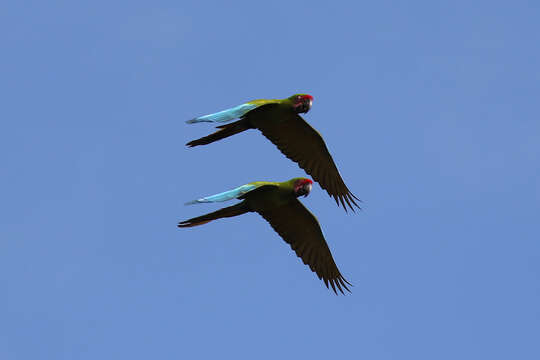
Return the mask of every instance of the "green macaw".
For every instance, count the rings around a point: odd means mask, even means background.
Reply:
[[[190,147],[205,145],[249,129],[258,129],[287,157],[295,162],[318,182],[336,202],[339,206],[338,199],[347,212],[346,203],[354,211],[352,204],[359,208],[355,200],[359,200],[346,186],[333,160],[321,135],[298,114],[308,112],[312,106],[313,96],[306,94],[295,94],[288,98],[267,100],[268,99],[254,100],[220,112],[195,118],[187,121],[188,123],[209,122],[220,123],[239,118],[241,119],[229,124],[218,126],[219,131],[186,144]]]
[[[343,293],[343,289],[349,291],[347,284],[351,285],[341,274],[328,247],[317,219],[297,198],[302,195],[307,196],[312,188],[312,181],[305,178],[296,178],[283,182],[253,182],[225,192],[192,201],[186,204],[219,202],[234,199],[244,200],[235,205],[224,208],[211,213],[179,222],[178,227],[191,227],[204,224],[216,219],[237,216],[249,212],[258,212],[291,247],[303,261],[323,281],[328,289],[328,283],[337,295],[336,287]]]

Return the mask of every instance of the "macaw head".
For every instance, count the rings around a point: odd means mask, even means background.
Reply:
[[[293,102],[293,107],[296,113],[307,113],[311,108],[313,100],[313,96],[306,94],[296,94],[288,98]]]
[[[306,197],[310,192],[312,188],[312,182],[310,179],[304,178],[298,178],[294,183],[294,192],[296,196],[297,197],[302,196]]]

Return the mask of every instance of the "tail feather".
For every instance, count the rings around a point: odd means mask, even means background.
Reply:
[[[216,123],[227,122],[235,119],[240,118],[248,112],[261,105],[251,103],[245,103],[232,108],[228,109],[215,113],[203,116],[186,121],[186,123],[190,124],[202,122],[212,122]]]
[[[238,216],[250,211],[244,200],[242,202],[232,206],[220,209],[214,212],[197,217],[184,221],[178,223],[178,227],[191,227],[205,224],[211,221],[222,218]]]
[[[241,119],[237,121],[230,124],[223,125],[216,127],[220,130],[207,136],[191,141],[185,145],[192,147],[200,145],[205,145],[222,139],[236,134],[251,128],[251,127],[247,119]]]

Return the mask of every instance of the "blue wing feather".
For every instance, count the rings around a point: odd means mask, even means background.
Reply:
[[[254,109],[260,105],[248,103],[245,103],[232,108],[215,113],[198,117],[187,121],[186,122],[190,124],[192,123],[205,122],[213,122],[220,123],[230,121],[241,117],[249,111]]]
[[[242,195],[256,188],[261,185],[246,184],[237,188],[217,194],[205,197],[185,203],[188,205],[200,203],[204,203],[221,202],[226,201],[237,198]]]

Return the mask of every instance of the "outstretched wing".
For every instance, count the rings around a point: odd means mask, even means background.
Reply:
[[[246,118],[257,115],[257,119],[254,118],[252,122],[263,134],[267,138],[278,147],[285,156],[294,161],[325,189],[330,196],[334,198],[339,207],[339,201],[347,212],[346,203],[354,211],[353,205],[360,208],[354,200],[359,200],[346,186],[321,135],[302,118],[299,115],[292,113],[279,121],[264,118],[266,113],[257,110],[246,114]]]
[[[318,222],[314,215],[295,198],[293,201],[283,206],[268,210],[266,209],[257,211],[290,246],[303,261],[319,278],[323,280],[326,286],[329,284],[337,295],[336,286],[343,293],[343,289],[349,291],[347,284],[351,285],[341,274],[335,263],[329,248],[324,238],[322,231]]]

